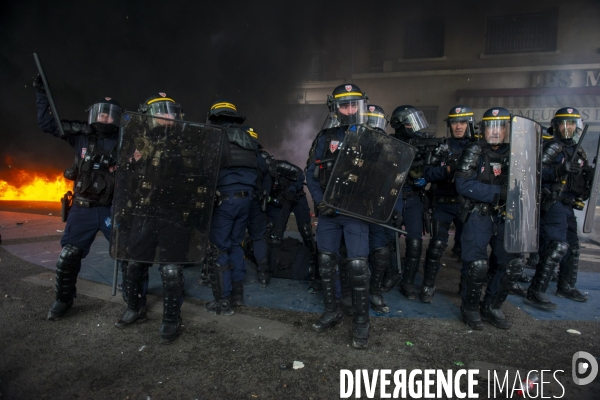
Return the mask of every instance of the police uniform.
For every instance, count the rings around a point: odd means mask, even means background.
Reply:
[[[563,136],[559,130],[559,125],[571,122],[581,129],[581,118],[578,110],[571,107],[564,107],[557,111],[552,121],[552,128],[555,139],[544,142],[542,158],[542,192],[540,230],[540,259],[526,297],[528,302],[545,309],[553,309],[557,306],[550,301],[545,293],[555,268],[560,265],[556,296],[583,302],[588,300],[575,287],[578,272],[580,247],[577,231],[577,224],[574,208],[583,209],[583,201],[589,199],[593,172],[584,150],[580,147],[577,156],[573,157],[577,144],[573,138],[573,133]]]
[[[232,306],[232,293],[239,298],[243,293],[243,281],[246,271],[244,255],[241,245],[248,225],[255,191],[261,190],[258,186],[258,165],[260,157],[257,146],[250,135],[238,125],[246,119],[238,115],[235,105],[227,101],[221,101],[212,105],[208,115],[209,122],[222,126],[226,130],[227,134],[222,143],[221,158],[217,187],[220,194],[220,205],[214,209],[209,238],[210,242],[219,250],[215,260],[208,263],[209,278],[212,284],[213,295],[215,300],[206,304],[205,308],[212,313],[227,316],[234,314]]]
[[[441,258],[448,242],[450,225],[454,222],[456,227],[455,238],[455,249],[460,252],[460,235],[462,231],[462,223],[458,218],[461,206],[454,181],[454,172],[456,168],[456,163],[462,151],[473,135],[470,128],[474,121],[472,108],[458,104],[450,110],[447,121],[449,137],[446,142],[447,154],[436,157],[437,165],[426,165],[425,170],[425,178],[427,182],[431,182],[433,187],[433,219],[431,231],[431,237],[424,264],[424,274],[422,290],[419,297],[422,302],[431,304],[435,290],[435,279],[441,267]],[[463,121],[468,123],[462,138],[453,137],[451,123],[455,121]]]
[[[464,149],[458,162],[455,175],[457,192],[468,200],[465,204],[469,212],[468,217],[464,224],[462,239],[463,248],[462,252],[463,268],[461,272],[465,281],[462,293],[461,318],[473,329],[483,329],[481,316],[498,328],[509,329],[511,324],[501,311],[501,306],[506,299],[511,286],[516,280],[522,269],[524,263],[522,259],[508,253],[504,250],[504,235],[505,223],[502,213],[507,191],[509,146],[505,143],[491,145],[478,143],[470,143]],[[510,111],[502,108],[486,110],[482,119],[482,135],[488,124],[505,130],[505,141],[509,134]],[[487,247],[489,243],[499,265],[486,290],[480,313],[480,300],[482,285],[488,269],[488,258]]]
[[[365,97],[361,90],[355,85],[348,84],[336,87],[328,100],[330,112],[337,120],[339,126],[324,129],[318,134],[311,147],[307,164],[306,180],[308,188],[319,212],[317,230],[318,264],[322,282],[325,307],[325,312],[313,326],[314,331],[323,332],[341,321],[342,315],[336,304],[334,275],[337,269],[340,255],[340,244],[343,236],[348,253],[346,265],[350,272],[353,304],[353,347],[362,348],[368,346],[369,324],[369,301],[368,294],[370,277],[367,262],[368,252],[368,226],[366,222],[350,217],[336,214],[335,210],[327,207],[322,199],[334,164],[339,146],[345,137],[345,130],[349,125],[362,122]]]
[[[48,320],[58,320],[71,308],[76,294],[76,280],[81,267],[81,259],[86,257],[98,231],[102,232],[106,239],[110,242],[111,216],[111,208],[114,186],[114,168],[116,157],[118,127],[120,120],[121,109],[118,103],[109,97],[91,107],[88,124],[78,121],[61,121],[66,137],[62,138],[74,148],[75,160],[73,167],[65,171],[68,179],[74,180],[74,192],[73,205],[67,217],[65,230],[61,240],[62,250],[57,261],[55,285],[56,299],[48,314]],[[38,124],[44,132],[60,137],[60,133],[54,118],[51,114],[47,96],[38,78],[34,84],[38,87],[36,97]],[[112,112],[113,124],[98,123],[96,118],[102,110]]]

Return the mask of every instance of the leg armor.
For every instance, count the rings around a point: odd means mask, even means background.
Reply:
[[[554,241],[549,244],[541,258],[540,263],[537,264],[536,272],[529,287],[526,299],[528,303],[544,310],[552,310],[556,309],[556,304],[550,302],[549,298],[545,293],[550,281],[553,271],[557,267],[569,248],[568,243]]]
[[[269,257],[266,258],[258,262],[257,266],[258,274],[258,283],[259,281],[261,287],[266,287],[269,283],[271,274],[269,266]]]
[[[243,285],[242,281],[237,282],[233,281],[232,284],[232,305],[235,306],[242,306],[244,305],[243,300],[244,299],[243,292]]]
[[[316,280],[317,270],[317,257],[316,246],[312,229],[310,224],[303,224],[299,230],[302,237],[304,246],[309,248],[311,251],[311,257],[309,263],[309,277],[312,283]]]
[[[441,267],[440,260],[448,244],[438,239],[432,239],[428,248],[424,265],[424,276],[422,290],[420,294],[420,300],[424,303],[430,303],[432,302],[435,289],[435,278]]]
[[[129,262],[122,262],[123,276],[123,296],[128,306],[120,318],[115,324],[116,327],[123,328],[136,321],[142,321],[146,319],[146,309],[145,307],[146,301],[144,285],[147,285],[148,277],[148,269],[152,264],[147,263]]]
[[[392,258],[390,258],[387,265],[382,284],[381,292],[386,293],[390,291],[397,284],[400,279],[400,273],[396,264],[396,262],[392,263]],[[394,244],[394,242],[388,242],[388,247],[390,250],[390,257],[396,257],[397,245]]]
[[[488,264],[487,260],[477,260],[470,263],[466,281],[465,294],[461,306],[461,317],[463,321],[473,329],[478,330],[483,329],[479,309],[482,286],[484,280],[488,269]]]
[[[372,273],[369,287],[369,291],[371,304],[374,310],[381,313],[389,313],[389,308],[385,303],[384,299],[381,293],[381,287],[384,275],[387,268],[390,263],[390,254],[389,247],[385,246],[385,247],[374,249],[371,254],[371,259]]]
[[[208,275],[211,283],[213,295],[215,300],[205,304],[205,309],[210,312],[216,315],[230,316],[234,314],[234,312],[230,298],[224,298],[223,295],[224,288],[223,277],[223,272],[230,268],[228,264],[224,266],[216,262],[212,261],[208,263]]]
[[[499,287],[497,292],[491,303],[484,302],[481,307],[481,313],[482,319],[488,321],[494,326],[501,329],[508,329],[511,327],[512,323],[506,318],[501,309],[502,304],[504,303],[514,283],[516,283],[518,278],[524,267],[524,259],[518,258],[510,261],[507,265]],[[502,269],[500,265],[498,268]]]
[[[369,283],[370,277],[367,260],[363,258],[347,259],[347,264],[350,274],[352,290],[352,301],[354,314],[353,323],[353,347],[358,348],[366,348],[368,344],[369,330]]]
[[[161,325],[159,330],[161,335],[160,343],[170,343],[178,337],[181,324],[180,310],[184,299],[183,292],[184,283],[183,274],[183,268],[179,265],[169,264],[163,266],[161,270],[161,276],[163,284],[163,316]]]
[[[583,302],[587,301],[587,299],[575,286],[577,279],[580,250],[579,242],[577,242],[570,246],[571,254],[569,258],[564,265],[560,267],[560,271],[556,295],[560,297],[568,298],[576,301]]]
[[[350,274],[347,263],[347,259],[341,259],[339,262],[339,271],[342,299],[341,297],[342,309],[343,313],[349,316],[353,315],[352,298],[352,290]]]
[[[407,299],[412,300],[417,299],[417,291],[414,285],[414,281],[416,273],[419,267],[420,260],[422,249],[422,239],[406,239],[406,256],[404,266],[404,271],[400,285],[400,291]]]
[[[323,289],[322,289],[325,308],[325,311],[317,322],[312,325],[313,330],[319,332],[323,332],[334,326],[342,321],[342,313],[337,308],[335,292],[335,284],[334,280],[335,272],[338,267],[338,258],[335,254],[327,252],[319,252],[318,259],[319,267],[321,274]]]
[[[76,286],[77,276],[81,268],[82,250],[74,245],[66,244],[63,248],[60,254],[56,265],[55,288],[55,302],[50,309],[47,318],[50,320],[59,320],[72,306],[74,297],[76,297]]]

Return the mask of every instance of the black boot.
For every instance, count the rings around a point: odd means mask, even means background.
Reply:
[[[386,245],[385,247],[374,249],[371,254],[371,260],[372,272],[369,287],[369,291],[371,306],[374,310],[380,313],[389,313],[390,309],[386,304],[381,291],[382,282],[386,269],[390,262],[390,253],[389,249]]]
[[[541,260],[537,265],[536,271],[529,287],[525,302],[539,309],[547,311],[555,310],[558,306],[551,302],[549,298],[545,293],[550,281],[552,273],[569,248],[567,243],[554,241],[548,245]]]
[[[483,330],[483,325],[479,310],[479,306],[482,284],[487,272],[488,267],[487,260],[477,260],[470,263],[468,274],[465,281],[466,287],[466,294],[461,305],[461,319],[471,328],[475,330]]]
[[[144,321],[147,317],[147,313],[145,305],[144,281],[148,274],[148,267],[152,265],[147,263],[128,262],[123,268],[123,295],[126,299],[127,305],[126,309],[120,318],[114,325],[118,328],[123,328],[131,324],[136,321]]]
[[[556,294],[557,296],[567,298],[575,301],[584,302],[588,300],[575,286],[577,280],[580,250],[579,242],[577,242],[570,246],[570,256],[564,265],[560,267],[560,271]]]
[[[486,296],[481,307],[481,315],[482,319],[489,322],[495,327],[502,329],[508,329],[513,325],[502,312],[501,307],[506,300],[511,289],[517,280],[523,270],[525,263],[524,259],[518,258],[512,260],[505,266],[498,265],[498,274],[503,274],[497,292],[493,298],[490,298],[492,294],[490,290],[486,290]]]
[[[334,253],[319,252],[318,259],[319,266],[323,288],[323,296],[325,308],[325,312],[321,316],[318,321],[312,325],[312,329],[318,332],[323,332],[342,322],[342,312],[338,308],[336,302],[334,280],[335,272],[338,266],[338,258]]]
[[[54,321],[61,319],[68,310],[72,307],[74,298],[76,297],[76,285],[77,277],[81,267],[82,250],[74,245],[66,244],[62,250],[56,265],[55,288],[55,300],[48,313],[47,319]]]
[[[268,258],[265,258],[265,259],[258,262],[257,266],[258,272],[257,271],[258,283],[259,281],[261,287],[263,288],[269,285],[271,274],[268,261]]]
[[[400,283],[400,293],[410,300],[416,300],[418,293],[414,284],[415,276],[419,266],[422,249],[422,239],[406,239],[406,255],[404,265],[404,270],[401,282]]]
[[[440,260],[448,244],[438,239],[432,239],[430,242],[429,247],[426,253],[426,257],[424,265],[424,274],[422,290],[421,289],[420,298],[421,302],[426,303],[432,303],[435,290],[435,280],[441,266]]]
[[[490,322],[491,325],[500,329],[510,329],[512,324],[505,316],[500,308],[492,308],[491,304],[487,303],[482,303],[481,308],[481,318],[485,321]]]
[[[183,300],[183,288],[184,284],[183,277],[183,268],[179,265],[169,264],[162,267],[161,272],[161,276],[163,284],[163,316],[161,325],[159,329],[160,335],[160,344],[166,344],[173,342],[179,335],[182,322],[180,311]]]
[[[400,280],[401,276],[400,272],[401,268],[400,269],[401,265],[397,265],[398,261],[396,251],[399,251],[399,243],[395,243],[395,240],[387,243],[387,246],[390,250],[390,260],[386,267],[384,277],[381,286],[381,292],[386,293],[393,289],[397,284]],[[394,264],[392,261],[392,256],[396,261]]]
[[[211,282],[213,295],[215,300],[205,304],[205,310],[217,315],[226,316],[232,316],[234,313],[230,297],[223,297],[223,271],[229,266],[223,266],[216,262],[210,262],[208,265],[209,278]]]
[[[243,288],[243,284],[240,280],[240,282],[234,282],[236,281],[232,282],[232,305],[235,306],[243,306],[244,304]]]
[[[355,348],[366,348],[368,345],[369,331],[370,327],[369,320],[369,283],[370,279],[367,261],[365,258],[347,259],[347,264],[350,274],[352,290],[352,299],[354,314],[352,327],[353,337],[352,346]]]

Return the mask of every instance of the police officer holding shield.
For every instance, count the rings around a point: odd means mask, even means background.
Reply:
[[[368,346],[369,328],[369,272],[367,261],[369,250],[368,238],[369,232],[367,223],[352,217],[337,214],[335,210],[327,206],[323,200],[324,192],[336,160],[338,147],[343,140],[350,125],[364,123],[364,106],[367,97],[356,85],[346,84],[336,87],[328,98],[328,104],[333,127],[324,129],[319,132],[312,145],[307,162],[307,185],[319,213],[317,231],[318,264],[322,282],[325,311],[312,327],[316,332],[324,332],[342,321],[342,313],[336,303],[334,278],[339,262],[342,234],[348,251],[347,266],[350,272],[353,295],[353,338],[352,345],[356,348],[364,348]]]
[[[580,112],[572,107],[565,107],[558,110],[551,122],[554,139],[544,142],[542,158],[543,167],[542,174],[542,188],[539,260],[534,277],[527,292],[526,301],[539,308],[551,310],[556,308],[545,293],[555,268],[560,265],[556,295],[583,303],[588,299],[576,288],[580,251],[580,247],[577,231],[577,223],[574,209],[583,209],[585,200],[589,198],[594,169],[590,165],[585,152],[577,143],[576,139],[581,133],[582,124]]]
[[[520,257],[507,253],[504,247],[504,235],[505,223],[503,215],[508,189],[508,160],[510,147],[508,143],[511,115],[508,110],[498,107],[486,111],[483,116],[480,131],[484,137],[485,143],[476,142],[467,144],[458,161],[455,175],[457,192],[466,199],[461,213],[464,223],[462,238],[462,253],[463,267],[461,274],[464,281],[462,288],[461,318],[470,328],[478,330],[483,329],[482,318],[499,329],[509,329],[512,325],[500,309],[507,296],[511,286],[516,280],[522,269],[524,262]],[[484,299],[480,306],[481,289],[488,269],[488,244],[496,256],[498,266],[486,289]]]
[[[56,265],[55,292],[56,296],[55,301],[48,313],[48,320],[60,320],[72,306],[76,293],[77,277],[81,267],[81,260],[86,257],[98,231],[102,232],[106,239],[110,241],[111,209],[114,187],[114,168],[116,156],[118,132],[122,110],[118,102],[107,96],[93,104],[88,110],[88,123],[77,121],[61,121],[65,137],[61,137],[74,148],[75,160],[73,166],[65,171],[65,177],[74,181],[74,192],[73,205],[66,220],[66,226],[61,242],[62,249]],[[33,83],[36,90],[36,97],[38,124],[43,131],[60,138],[60,134],[53,115],[51,115],[48,98],[41,78],[38,74]]]

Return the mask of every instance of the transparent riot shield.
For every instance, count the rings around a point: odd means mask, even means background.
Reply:
[[[113,218],[110,255],[116,259],[150,263],[199,263],[205,256],[217,182],[221,145],[224,133],[223,128],[202,124],[171,120],[134,113],[126,113],[122,116],[113,209]]]
[[[349,128],[339,150],[337,159],[324,194],[324,200],[326,204],[340,211],[364,220],[382,223],[389,220],[416,152],[415,148],[391,136],[362,125],[356,125]]]
[[[536,122],[527,118],[513,116],[511,125],[510,140],[509,176],[506,209],[504,244],[505,250],[510,253],[530,253],[538,251],[539,233],[539,204],[541,185],[541,143],[542,127]]]
[[[596,153],[596,162],[594,167],[594,171],[590,192],[590,196],[587,202],[587,206],[585,214],[585,217],[582,229],[584,233],[591,233],[593,230],[596,208],[600,187],[600,171],[599,171],[597,159],[600,155],[600,139]],[[588,162],[592,162],[592,157],[588,157]]]

